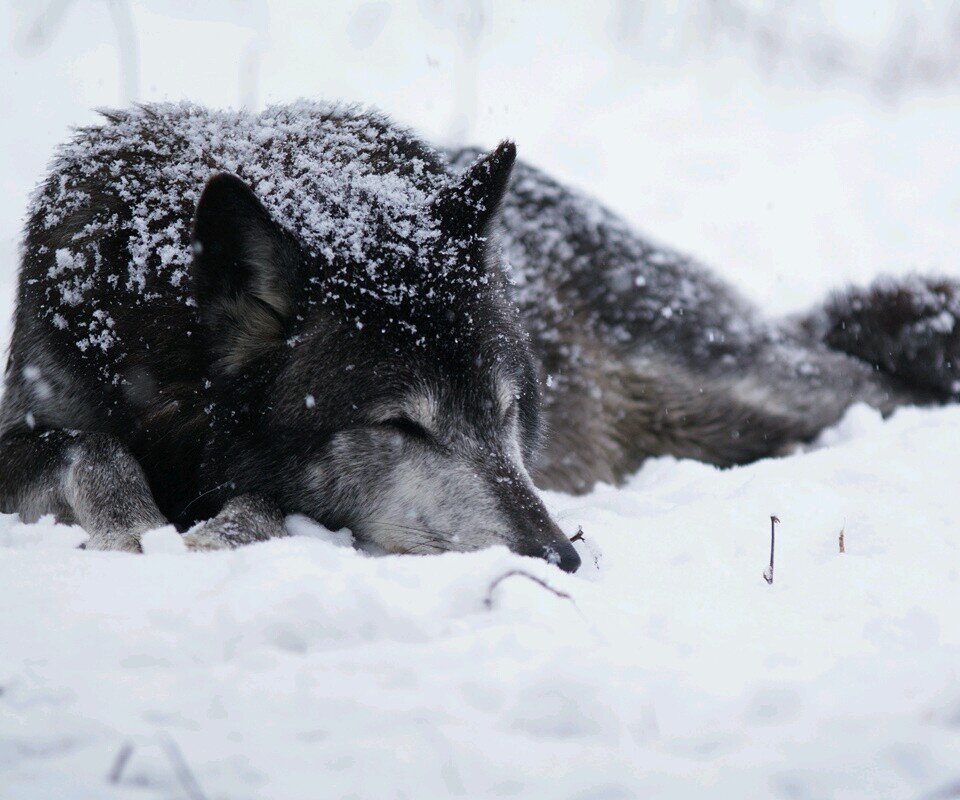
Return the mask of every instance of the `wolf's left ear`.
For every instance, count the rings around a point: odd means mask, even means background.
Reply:
[[[194,256],[191,279],[193,295],[199,307],[212,360],[216,368],[226,373],[234,373],[250,360],[286,338],[288,323],[294,312],[302,262],[299,246],[274,220],[250,188],[233,174],[219,174],[209,180],[198,202],[193,225],[192,241]]]
[[[510,141],[504,141],[495,149],[477,160],[453,183],[440,191],[433,203],[433,212],[445,235],[462,240],[483,232],[498,209],[504,195],[516,157],[516,145]]]

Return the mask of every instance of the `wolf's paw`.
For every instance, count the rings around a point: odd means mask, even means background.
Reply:
[[[182,538],[187,549],[195,551],[205,551],[233,549],[239,545],[236,535],[236,527],[232,520],[215,518],[199,524],[184,534]]]
[[[239,546],[287,535],[282,513],[273,501],[256,494],[246,494],[231,499],[216,517],[195,526],[184,534],[183,540],[189,550],[213,550],[232,549]]]

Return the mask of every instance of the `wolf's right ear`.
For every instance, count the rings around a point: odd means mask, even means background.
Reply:
[[[295,306],[300,280],[302,257],[299,246],[274,220],[250,188],[236,176],[223,173],[208,180],[198,203],[193,224],[192,242],[194,257],[191,279],[193,295],[198,305],[214,367],[227,374],[238,372],[248,361],[284,340]]]
[[[473,236],[482,234],[499,207],[507,187],[516,156],[516,146],[512,141],[506,140],[491,152],[480,157],[452,183],[441,190],[433,202],[432,212],[446,236],[463,240]]]

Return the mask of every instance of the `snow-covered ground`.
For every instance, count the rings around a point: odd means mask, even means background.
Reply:
[[[582,525],[584,568],[574,576],[501,550],[434,557],[370,557],[303,519],[289,522],[297,536],[228,553],[187,554],[169,530],[150,535],[143,556],[78,551],[82,530],[0,516],[0,798],[22,798],[496,798],[946,798],[960,789],[960,408],[902,411],[886,422],[861,407],[804,453],[728,471],[667,459],[650,462],[622,489],[602,487],[588,497],[546,496],[568,533]],[[131,5],[140,63],[137,96],[231,104],[320,96],[372,101],[435,139],[516,137],[522,156],[593,192],[658,239],[693,252],[773,311],[799,309],[841,282],[912,269],[960,274],[960,90],[950,84],[885,98],[849,76],[811,78],[795,65],[764,69],[743,42],[699,42],[695,2],[678,3],[675,17],[651,10],[640,33],[630,32],[621,4],[363,3],[342,6],[145,0]],[[18,231],[27,196],[68,125],[90,122],[92,106],[116,104],[131,88],[118,73],[115,24],[106,4],[67,3],[62,17],[36,32],[32,1],[0,5],[0,309],[12,309]],[[826,16],[869,57],[906,6],[892,3],[840,4]],[[779,516],[774,584],[765,584],[771,514]],[[520,575],[493,582],[515,568],[539,578],[567,599]]]
[[[207,798],[568,798],[604,800],[639,797],[907,798],[929,796],[960,781],[960,509],[954,489],[960,470],[960,409],[901,412],[887,424],[858,407],[811,452],[722,472],[693,462],[655,461],[620,491],[603,487],[587,498],[547,497],[570,533],[583,524],[585,567],[575,576],[500,549],[435,557],[368,557],[299,519],[293,524],[302,535],[223,554],[183,554],[173,532],[152,535],[146,556],[77,552],[82,531],[51,524],[0,523],[0,643],[0,796],[14,798],[190,797],[178,778],[180,756]],[[774,584],[764,583],[771,512],[780,516]],[[513,568],[523,570],[571,597],[564,600],[520,575],[490,584]],[[846,553],[837,552],[842,528]]]

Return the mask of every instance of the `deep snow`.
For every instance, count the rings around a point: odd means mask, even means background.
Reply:
[[[960,739],[960,511],[950,494],[954,476],[960,473],[960,409],[902,411],[886,424],[867,408],[857,408],[811,452],[722,472],[693,462],[652,461],[624,489],[601,488],[588,497],[547,496],[569,533],[583,525],[585,568],[575,576],[500,549],[435,557],[370,557],[301,519],[291,521],[297,536],[226,553],[184,554],[172,530],[150,535],[145,556],[76,551],[84,533],[47,522],[27,526],[5,516],[0,524],[0,576],[5,610],[0,619],[0,766],[5,798],[186,797],[168,753],[171,741],[208,798],[403,797],[631,798],[638,797],[919,798],[957,782]],[[519,575],[498,585],[487,610],[490,582],[510,569],[522,569],[572,597],[566,601]],[[771,512],[780,516],[775,582],[764,583]],[[127,744],[134,749],[114,786],[107,780]],[[842,528],[846,553],[837,552]]]
[[[806,452],[727,471],[667,458],[648,463],[623,489],[600,488],[588,497],[546,496],[568,534],[583,526],[585,567],[575,576],[500,549],[435,557],[374,557],[353,551],[348,537],[291,519],[296,536],[228,553],[187,554],[171,530],[149,535],[144,556],[76,551],[85,534],[74,528],[0,518],[0,798],[226,798],[235,799],[511,797],[610,800],[639,797],[947,798],[960,784],[960,602],[960,407],[900,411],[889,422],[860,407]],[[522,156],[602,198],[657,239],[692,251],[769,309],[798,310],[842,281],[913,269],[957,274],[960,115],[955,88],[911,94],[892,106],[847,84],[758,75],[754,61],[731,49],[670,48],[651,28],[632,49],[611,46],[612,11],[588,6],[548,14],[535,4],[508,7],[487,7],[471,139],[489,146],[508,134],[518,140]],[[435,139],[442,139],[465,87],[447,82],[469,68],[451,11],[366,3],[319,13],[320,4],[270,6],[270,46],[263,51],[262,100],[285,101],[300,95],[374,103]],[[104,9],[69,7],[51,51],[30,55],[2,43],[0,97],[8,118],[0,128],[0,287],[6,314],[12,307],[16,238],[28,195],[69,124],[90,122],[90,106],[117,104],[113,43]],[[141,33],[143,98],[235,103],[236,63],[251,29],[225,24],[227,5],[150,2],[133,6]],[[765,584],[770,514],[779,515],[775,582]],[[511,569],[523,569],[573,598],[565,600],[520,575],[488,587]],[[23,20],[32,3],[1,9],[12,22]],[[875,7],[871,2],[857,18],[877,25]]]

